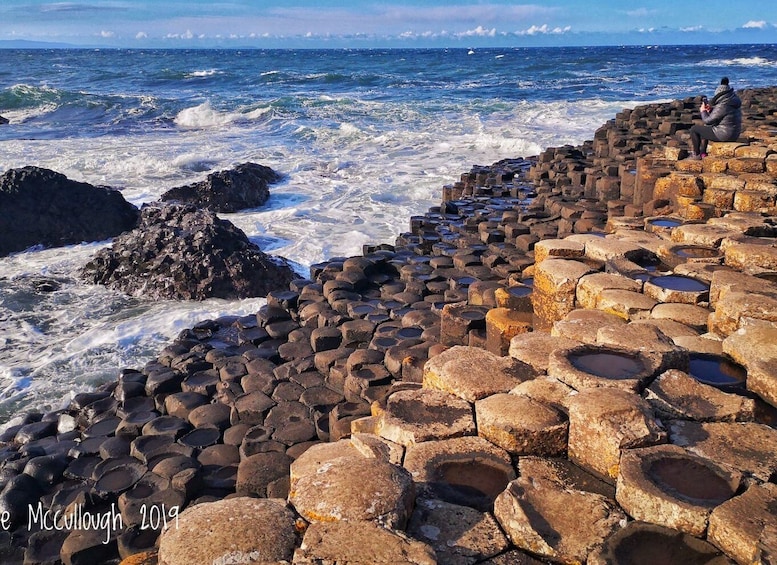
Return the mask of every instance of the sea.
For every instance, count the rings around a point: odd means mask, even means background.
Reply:
[[[222,216],[235,224],[266,252],[288,258],[303,278],[313,263],[361,254],[364,245],[390,243],[409,228],[409,219],[440,203],[442,188],[476,165],[488,165],[506,158],[531,157],[550,147],[582,143],[623,108],[712,93],[724,75],[736,89],[777,85],[777,45],[717,45],[713,46],[626,46],[569,48],[261,50],[0,49],[0,114],[11,122],[0,126],[0,173],[29,165],[52,169],[78,181],[114,187],[136,206],[155,201],[167,189],[203,180],[208,174],[249,161],[269,166],[283,175],[264,207]],[[256,313],[265,300],[149,301],[80,282],[76,272],[110,240],[50,249],[34,248],[0,259],[0,425],[8,425],[26,412],[62,409],[73,396],[116,378],[121,368],[141,368],[182,331],[200,321],[224,315]]]

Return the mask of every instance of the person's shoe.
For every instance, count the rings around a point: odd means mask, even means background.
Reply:
[[[702,159],[707,157],[707,153],[701,153],[700,156]]]
[[[692,152],[691,152],[687,158],[689,160],[697,160],[697,161],[702,159],[702,156],[699,154]]]

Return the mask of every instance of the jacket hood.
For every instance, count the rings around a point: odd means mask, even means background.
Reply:
[[[741,106],[741,101],[732,88],[728,85],[719,85],[715,92],[715,94],[711,101],[711,105],[724,104],[737,108]]]

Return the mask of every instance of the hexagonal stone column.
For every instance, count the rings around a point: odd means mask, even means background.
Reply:
[[[606,538],[619,529],[626,516],[613,501],[599,494],[566,488],[558,483],[547,479],[521,476],[510,484],[497,498],[494,505],[495,516],[515,546],[558,562],[567,563],[584,563],[591,551],[602,544]]]
[[[601,547],[596,549],[588,558],[587,565],[611,565],[615,563],[651,564],[666,563],[681,563],[685,565],[732,565],[719,549],[707,542],[676,530],[643,522],[635,521],[630,523],[610,536]]]
[[[554,377],[577,390],[596,388],[615,388],[626,391],[635,392],[642,389],[660,367],[660,360],[655,359],[653,355],[642,351],[595,345],[582,345],[573,348],[556,350],[549,355],[548,375]]]
[[[669,426],[669,435],[671,443],[677,444],[698,455],[750,475],[761,481],[769,481],[777,467],[777,430],[766,425],[752,422],[730,423],[709,422],[705,423],[675,420]]]
[[[440,390],[457,396],[470,402],[501,392],[507,392],[515,386],[526,380],[535,377],[536,373],[529,365],[510,357],[502,357],[479,348],[455,346],[429,359],[424,367],[423,384],[424,388]]]
[[[586,275],[580,279],[576,289],[576,296],[578,304],[584,308],[592,309],[596,308],[601,294],[604,290],[613,289],[625,290],[635,292],[640,292],[642,288],[642,281],[614,273],[604,273],[600,272]]]
[[[550,327],[555,322],[560,320],[576,307],[576,290],[579,280],[592,271],[585,263],[579,261],[560,259],[547,259],[535,265],[533,302],[535,311],[541,327]]]
[[[239,497],[215,502],[198,504],[188,508],[179,516],[177,524],[165,530],[160,537],[159,550],[159,564],[164,565],[190,565],[194,563],[209,563],[230,559],[234,562],[245,562],[249,559],[265,562],[290,561],[297,543],[294,512],[288,509],[284,500]]]
[[[658,425],[649,404],[638,395],[621,390],[608,388],[599,388],[582,391],[568,400],[570,426],[569,431],[568,456],[575,463],[592,473],[610,482],[614,482],[618,475],[621,451],[625,449],[649,446],[666,442],[666,434]]]
[[[615,497],[623,509],[635,519],[668,527],[699,537],[703,536],[707,529],[709,515],[713,509],[735,495],[742,479],[741,473],[725,469],[709,460],[689,453],[680,447],[672,445],[661,445],[652,447],[624,451],[621,458]]]
[[[568,423],[565,417],[555,409],[525,396],[501,393],[477,401],[475,407],[478,435],[488,440],[509,452],[516,455],[539,455],[550,456],[562,454],[567,448]]]
[[[555,336],[542,332],[529,332],[531,333],[521,334],[516,336],[510,341],[509,355],[514,358],[533,367],[538,374],[546,373],[548,366],[548,361],[550,353],[555,350],[573,347],[581,344],[574,340],[559,336]]]
[[[739,563],[755,563],[764,564],[771,563],[771,557],[777,555],[777,536],[775,536],[775,524],[777,524],[777,485],[770,483],[753,485],[742,495],[732,499],[716,508],[711,514],[709,522],[708,539]]]
[[[462,565],[479,562],[500,553],[509,547],[509,542],[491,513],[479,511],[470,507],[453,504],[437,499],[418,499],[406,531],[414,538],[429,544],[435,551],[438,563],[458,564]]]
[[[472,507],[482,511],[490,510],[494,500],[515,477],[515,471],[508,453],[484,439],[476,436],[425,442],[408,448],[403,465],[411,474],[416,485],[419,497],[440,499],[456,505]]]
[[[501,356],[507,355],[512,338],[520,334],[525,334],[532,331],[533,323],[533,313],[515,311],[507,308],[491,308],[486,316],[486,348],[489,352]]]
[[[777,406],[777,327],[749,326],[742,329],[726,338],[723,343],[723,350],[730,356],[748,369],[747,382],[747,388],[754,392],[771,405]]]
[[[712,386],[704,384],[682,371],[670,370],[661,374],[645,391],[645,397],[657,413],[663,418],[701,421],[754,421],[756,413],[756,400],[740,395],[725,393]]]
[[[415,497],[415,490],[410,473],[403,468],[381,459],[345,456],[326,461],[311,472],[295,476],[289,495],[289,501],[301,516],[310,522],[320,521],[327,522],[343,520],[348,521],[378,521],[392,528],[403,528],[412,510]]]
[[[400,532],[391,530],[373,522],[355,521],[314,522],[307,528],[301,545],[294,553],[293,563],[297,565],[317,565],[323,563],[411,563],[415,565],[435,565],[437,561],[434,551],[425,543],[409,538]]]
[[[377,404],[373,404],[373,415],[375,423],[375,433],[386,439],[404,446],[409,446],[420,442],[475,434],[476,430],[472,404],[458,397],[438,390],[428,389],[418,389],[414,390],[401,390],[388,397],[385,408],[380,408]]]

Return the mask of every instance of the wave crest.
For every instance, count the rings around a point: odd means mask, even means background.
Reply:
[[[252,121],[259,120],[273,111],[268,107],[261,107],[246,111],[236,111],[228,112],[220,111],[214,108],[209,101],[207,101],[199,105],[181,110],[174,119],[174,123],[180,127],[188,129],[200,129],[217,128],[236,123],[245,120]]]
[[[773,67],[777,66],[777,61],[770,60],[759,56],[755,56],[753,57],[744,57],[728,59],[713,59],[700,62],[697,66],[737,66],[760,67]]]

